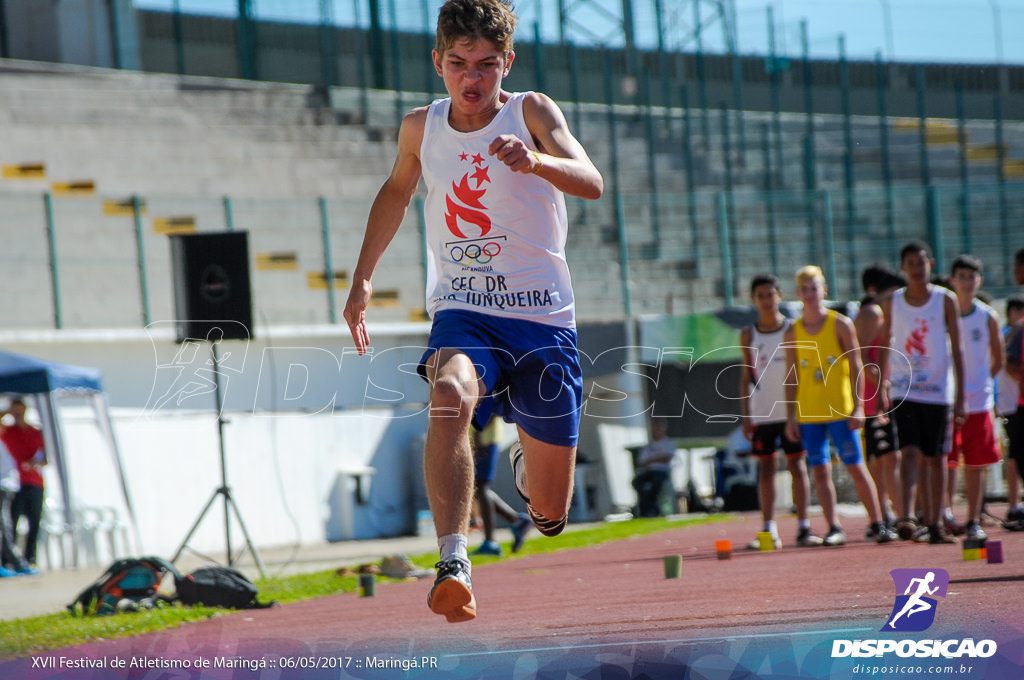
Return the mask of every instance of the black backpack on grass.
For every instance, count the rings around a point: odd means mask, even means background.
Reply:
[[[275,602],[261,603],[257,600],[258,589],[246,576],[235,568],[212,565],[199,568],[187,576],[176,578],[177,595],[180,602],[186,605],[200,604],[212,607],[223,607],[239,609],[265,608],[274,606]]]
[[[122,611],[132,611],[144,608],[152,608],[160,597],[157,592],[165,575],[170,572],[177,581],[181,578],[171,564],[159,557],[124,558],[116,560],[98,580],[83,590],[66,608],[73,615],[77,615],[80,609],[83,616],[94,615],[107,615]]]

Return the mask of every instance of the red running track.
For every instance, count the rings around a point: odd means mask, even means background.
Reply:
[[[0,664],[0,678],[16,680],[158,678],[477,678],[673,678],[703,680],[884,677],[889,679],[950,677],[1007,680],[1024,677],[1024,534],[992,529],[989,537],[1004,542],[1005,563],[963,562],[960,546],[934,546],[900,542],[879,546],[864,539],[865,519],[844,518],[851,543],[841,548],[785,548],[777,552],[751,552],[742,547],[756,535],[760,521],[747,517],[548,555],[511,559],[474,568],[473,578],[480,616],[470,623],[449,624],[428,610],[425,597],[432,582],[379,583],[374,598],[345,594],[264,610],[239,612],[164,632],[85,645]],[[945,569],[950,575],[949,593],[937,602],[934,625],[922,633],[880,633],[893,608],[896,593],[889,571],[898,568]],[[995,640],[998,652],[987,658],[904,658],[892,653],[880,658],[832,658],[835,640],[964,640]],[[664,578],[664,555],[683,555],[682,579]],[[735,550],[730,560],[718,560],[713,547],[718,539],[730,539]],[[795,521],[782,520],[783,542],[794,539]],[[107,667],[88,670],[72,667],[87,662]],[[136,667],[111,668],[122,661]]]

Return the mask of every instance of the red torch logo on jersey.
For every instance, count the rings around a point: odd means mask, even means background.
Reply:
[[[908,355],[924,356],[926,353],[926,340],[929,330],[927,321],[923,319],[916,319],[918,326],[908,334],[904,349]]]
[[[491,230],[491,222],[486,212],[487,208],[480,201],[487,190],[479,188],[485,182],[490,182],[487,167],[483,165],[484,159],[480,154],[471,156],[475,171],[465,173],[458,183],[452,181],[452,192],[446,195],[446,223],[451,233],[462,238],[471,238],[464,232],[458,221],[474,225],[480,229],[480,233],[473,236],[480,237],[484,236]],[[460,153],[460,160],[464,161],[471,158],[465,153]],[[470,187],[470,178],[476,180],[476,189]]]

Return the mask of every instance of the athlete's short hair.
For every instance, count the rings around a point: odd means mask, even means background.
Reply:
[[[862,288],[866,292],[873,288],[877,291],[880,289],[880,284],[893,272],[889,267],[881,263],[876,262],[870,265],[863,270],[861,278]]]
[[[980,275],[982,272],[982,264],[980,260],[968,254],[961,254],[954,259],[951,268],[951,275],[955,275],[958,270],[964,269],[978,273]]]
[[[1017,265],[1024,265],[1024,248],[1022,248],[1016,252],[1014,256],[1014,263]]]
[[[797,271],[795,279],[798,286],[812,279],[817,278],[823,282],[825,281],[823,273],[820,267],[813,265],[808,265]]]
[[[1008,317],[1011,311],[1015,311],[1024,310],[1024,295],[1016,294],[1008,296],[1006,300],[1006,316]]]
[[[893,290],[906,287],[908,283],[907,277],[900,271],[891,271],[887,277],[880,283],[876,290],[880,294]]]
[[[930,284],[937,286],[953,291],[953,288],[950,276],[942,274],[933,274],[930,280]]]
[[[483,39],[490,42],[506,55],[513,50],[513,37],[517,24],[517,18],[510,0],[447,0],[439,11],[436,33],[435,49],[442,55],[458,41],[466,39]]]
[[[769,273],[756,274],[751,280],[750,287],[750,295],[753,296],[757,288],[763,285],[771,285],[773,288],[781,293],[781,284],[777,276]]]
[[[924,252],[927,258],[932,259],[932,252],[928,244],[920,240],[914,240],[907,243],[900,251],[900,263],[902,264],[908,255],[919,252]]]

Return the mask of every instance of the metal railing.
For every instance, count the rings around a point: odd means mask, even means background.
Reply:
[[[749,279],[758,272],[772,271],[787,283],[798,267],[813,263],[823,267],[832,298],[859,299],[861,269],[877,260],[896,267],[899,248],[912,238],[930,242],[940,274],[946,272],[953,257],[968,250],[985,263],[985,289],[997,298],[1015,290],[1011,274],[1011,255],[1024,245],[1020,230],[1006,229],[999,213],[1010,213],[1015,225],[1024,221],[1024,182],[1003,191],[996,185],[973,186],[970,228],[963,229],[963,196],[957,187],[857,187],[856,223],[845,222],[847,197],[843,191],[749,191],[608,195],[595,203],[571,203],[571,230],[568,248],[580,320],[618,318],[650,313],[677,313],[746,303]],[[0,302],[0,314],[6,328],[135,328],[173,318],[171,265],[166,233],[178,230],[249,230],[254,305],[260,324],[338,324],[369,203],[365,200],[186,198],[136,197],[115,214],[103,214],[112,202],[100,198],[72,198],[47,195],[0,194],[0,214],[18,215],[19,242],[0,253],[0,264],[8,274],[9,292]],[[422,320],[424,268],[418,201],[380,268],[374,287],[383,295],[371,318],[380,321]],[[657,232],[651,216],[659,214]]]

